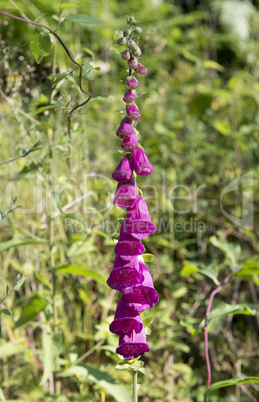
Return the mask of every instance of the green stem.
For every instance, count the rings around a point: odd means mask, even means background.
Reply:
[[[138,402],[138,391],[137,376],[138,372],[135,370],[133,370],[133,402]]]

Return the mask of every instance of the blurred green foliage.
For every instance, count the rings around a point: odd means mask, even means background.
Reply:
[[[154,254],[155,260],[149,264],[160,299],[159,304],[149,312],[143,314],[143,318],[155,317],[148,340],[151,351],[143,357],[148,376],[139,375],[141,401],[202,401],[207,379],[203,337],[203,321],[210,292],[232,271],[232,280],[214,299],[209,335],[213,382],[244,375],[253,376],[258,373],[258,209],[259,69],[259,2],[236,0],[219,1],[113,0],[74,0],[68,3],[48,0],[0,0],[0,10],[27,17],[55,29],[64,18],[76,14],[85,14],[104,23],[88,27],[68,20],[60,26],[58,33],[75,59],[85,65],[83,87],[94,95],[90,103],[72,115],[72,146],[68,147],[67,115],[75,105],[86,100],[78,88],[78,70],[51,34],[51,53],[36,64],[30,50],[30,44],[43,30],[0,15],[0,140],[0,163],[20,155],[26,156],[0,167],[0,197],[2,222],[0,227],[1,301],[6,296],[6,287],[12,288],[19,273],[28,278],[21,288],[5,300],[5,307],[11,314],[1,313],[0,384],[7,400],[50,401],[129,401],[131,377],[129,371],[114,369],[119,360],[115,353],[118,340],[109,330],[118,297],[105,283],[113,264],[114,235],[118,232],[118,219],[123,212],[112,205],[115,188],[110,176],[121,158],[120,141],[115,135],[121,116],[113,111],[122,109],[126,65],[116,53],[122,50],[116,43],[117,31],[126,28],[125,16],[134,12],[144,30],[140,43],[148,75],[139,78],[141,97],[136,101],[142,117],[138,125],[142,145],[155,168],[153,176],[138,180],[157,230],[144,244],[147,255]],[[259,384],[242,385],[216,389],[209,396],[209,401],[257,401]],[[62,388],[58,397],[52,383]],[[32,144],[43,143],[34,149]]]

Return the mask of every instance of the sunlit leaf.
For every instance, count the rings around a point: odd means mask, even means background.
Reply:
[[[30,43],[30,50],[35,60],[38,64],[40,63],[43,57],[49,55],[49,54],[51,50],[51,41],[49,35],[50,34],[45,33],[35,36]]]
[[[254,377],[250,376],[252,377],[235,377],[230,379],[217,382],[208,387],[204,395],[206,395],[212,391],[225,387],[241,384],[252,383],[259,383],[259,377]]]
[[[17,322],[15,326],[15,328],[17,328],[23,325],[35,317],[43,310],[44,310],[48,303],[47,301],[41,294],[37,293],[38,294],[34,295],[27,305],[22,308],[22,311],[21,316]]]
[[[75,14],[77,15],[73,15],[66,17],[62,23],[63,24],[66,22],[75,22],[80,24],[84,26],[100,25],[104,22],[95,19],[85,14]]]

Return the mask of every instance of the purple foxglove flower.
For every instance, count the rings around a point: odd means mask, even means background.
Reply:
[[[126,110],[128,118],[135,121],[136,120],[137,120],[141,117],[140,113],[139,113],[136,105],[132,104],[131,105],[126,107]]]
[[[138,46],[134,49],[133,50],[133,54],[136,58],[137,57],[141,56],[141,52],[142,53],[140,48]]]
[[[129,89],[133,89],[133,90],[138,88],[138,82],[136,78],[132,76],[128,76],[130,77],[127,77],[126,82],[126,84]]]
[[[137,195],[137,186],[136,182],[132,176],[131,179],[127,182],[119,182],[117,188],[114,201],[113,203],[120,207],[125,208],[127,208],[133,205],[136,199]]]
[[[130,136],[123,140],[122,144],[121,145],[122,149],[126,152],[133,152],[138,146],[138,138],[137,134],[133,130],[132,134]]]
[[[118,302],[114,321],[110,325],[110,331],[118,335],[130,334],[134,330],[137,334],[141,331],[143,327],[143,323],[139,314],[135,309],[128,306],[124,303],[123,297],[122,296]]]
[[[129,60],[131,56],[129,50],[126,50],[122,52],[121,55],[121,56],[123,60],[127,60],[128,61]]]
[[[143,262],[140,261],[140,270],[144,276],[144,280],[142,284],[136,286],[133,291],[123,296],[126,304],[140,312],[142,312],[156,305],[159,299],[158,295],[153,285],[152,277],[150,272]]]
[[[143,274],[139,271],[139,261],[137,257],[131,261],[125,261],[120,257],[116,255],[114,265],[114,269],[110,273],[107,283],[112,289],[116,289],[120,292],[125,293],[132,292],[135,286],[143,282],[144,278]]]
[[[138,65],[138,63],[136,59],[137,58],[132,57],[131,58],[128,63],[129,68],[132,69],[136,69]]]
[[[140,333],[137,333],[133,330],[130,334],[120,335],[119,342],[119,346],[116,350],[116,354],[117,353],[123,356],[126,360],[130,360],[144,354],[144,353],[149,351],[150,349],[146,342],[145,330],[144,327],[143,327]]]
[[[135,102],[134,101],[136,97],[135,93],[132,90],[128,89],[127,89],[124,94],[123,101],[128,104],[129,103]]]
[[[132,236],[127,234],[125,231],[125,226],[122,222],[122,224],[120,232],[119,240],[115,247],[114,251],[116,255],[119,255],[122,259],[127,260],[132,260],[143,253],[145,249],[140,240],[137,239]]]
[[[143,64],[138,63],[136,68],[136,72],[142,75],[145,75],[147,72],[147,68],[142,65]]]
[[[155,227],[149,215],[148,208],[146,203],[143,198],[138,194],[134,203],[131,207],[127,208],[127,219],[125,220],[126,232],[136,238],[141,239],[146,238],[150,234],[154,233]]]
[[[127,182],[131,179],[132,175],[132,165],[130,160],[126,157],[125,158],[121,160],[121,161],[114,172],[113,172],[112,176],[115,181],[122,182]]]
[[[118,129],[116,132],[117,136],[122,139],[124,139],[131,135],[133,130],[133,123],[130,119],[126,118],[122,120]]]
[[[132,166],[135,171],[138,175],[145,176],[146,176],[153,173],[154,168],[153,167],[150,163],[144,151],[139,147],[137,148],[136,148],[132,154]]]

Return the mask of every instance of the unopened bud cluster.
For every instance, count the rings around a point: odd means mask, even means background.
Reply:
[[[126,89],[123,99],[126,105],[126,115],[121,122],[116,133],[118,137],[122,139],[121,147],[126,153],[113,173],[112,178],[118,182],[114,204],[126,210],[125,218],[122,223],[118,242],[115,248],[115,263],[107,282],[110,287],[122,293],[121,297],[118,303],[114,319],[110,326],[111,331],[119,336],[119,346],[116,351],[126,359],[131,360],[150,350],[146,342],[145,330],[140,313],[154,306],[158,301],[158,295],[153,285],[151,274],[141,255],[145,250],[141,240],[147,237],[155,231],[155,227],[149,215],[147,204],[139,194],[137,183],[137,175],[146,176],[153,173],[153,168],[139,142],[139,133],[135,127],[141,116],[135,103],[136,95],[135,91],[138,87],[138,81],[131,73],[145,74],[147,70],[142,64],[138,63],[138,58],[141,54],[141,50],[132,37],[137,37],[142,33],[142,28],[138,27],[138,21],[132,16],[127,18],[129,28],[124,31],[124,36],[119,38],[117,44],[122,45],[127,44],[128,49],[121,53],[122,59],[128,62],[129,74],[126,80]]]

